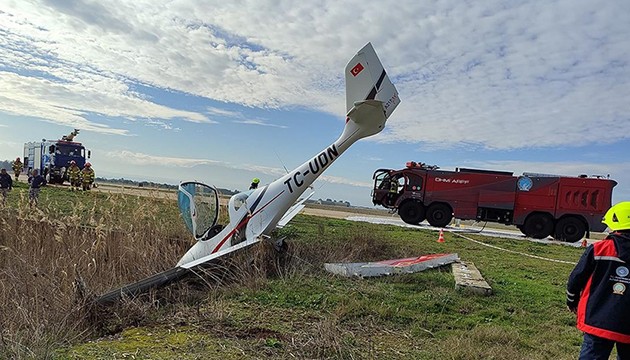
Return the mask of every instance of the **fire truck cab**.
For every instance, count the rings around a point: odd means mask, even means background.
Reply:
[[[609,178],[580,176],[574,177],[528,173],[515,177],[512,172],[459,168],[454,171],[441,170],[436,166],[429,166],[423,163],[410,162],[401,170],[379,169],[373,174],[374,184],[372,195],[373,203],[398,212],[402,220],[411,224],[418,224],[426,219],[432,226],[443,227],[449,224],[453,218],[464,220],[491,221],[516,226],[524,235],[540,239],[552,235],[557,239],[573,242],[581,239],[590,231],[602,231],[607,227],[600,222],[604,214],[611,205],[612,189],[617,183]]]

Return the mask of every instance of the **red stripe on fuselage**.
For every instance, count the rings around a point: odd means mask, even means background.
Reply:
[[[277,195],[266,204],[258,210],[254,212],[251,216],[247,216],[231,231],[221,241],[215,248],[212,252],[213,253],[217,252],[231,236],[233,236],[235,232],[246,225],[250,219],[261,211],[282,194],[285,190],[282,191],[282,192]]]

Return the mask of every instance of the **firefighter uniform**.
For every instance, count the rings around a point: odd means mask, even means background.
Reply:
[[[91,167],[91,163],[86,163],[86,164],[82,171],[81,172],[81,179],[82,187],[84,191],[89,190],[94,181],[95,175],[94,171]]]
[[[567,288],[567,305],[569,309],[577,313],[577,328],[584,332],[584,341],[580,355],[580,359],[608,359],[612,348],[616,343],[619,359],[630,359],[630,299],[630,202],[618,204],[611,208],[605,216],[604,221],[613,231],[607,238],[588,247],[569,277]]]
[[[71,187],[71,190],[75,190],[76,187],[77,191],[80,188],[81,170],[75,163],[72,163],[68,169],[68,176]]]
[[[21,158],[16,158],[12,165],[12,169],[14,173],[15,177],[16,182],[17,181],[23,169],[23,164],[20,159]]]
[[[392,206],[394,205],[398,196],[398,190],[399,186],[398,179],[392,178],[390,178],[389,189],[387,196],[388,203]]]
[[[390,193],[392,193],[396,194],[398,191],[398,189],[399,185],[397,180],[395,179],[391,179],[390,186]]]

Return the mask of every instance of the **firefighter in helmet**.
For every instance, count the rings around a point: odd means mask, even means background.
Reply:
[[[250,184],[249,190],[256,189],[257,189],[260,182],[260,179],[258,178],[254,178],[252,181],[251,186]]]
[[[610,208],[602,220],[612,232],[604,239],[588,246],[570,275],[567,286],[567,307],[577,315],[577,328],[585,334],[579,359],[608,359],[613,347],[617,348],[618,359],[630,359],[630,321],[626,320],[630,318],[630,202],[621,202]]]
[[[389,180],[388,186],[389,185],[387,196],[386,198],[389,205],[392,206],[394,205],[398,197],[398,189],[399,187],[398,178],[394,176],[393,175],[391,171],[387,176]]]
[[[398,193],[398,188],[399,186],[398,179],[394,178],[391,178],[390,181],[390,185],[389,192],[394,194]]]
[[[91,165],[88,161],[84,167],[81,171],[81,177],[82,189],[85,191],[90,190],[91,186],[94,182],[95,176],[94,170],[92,169]]]
[[[75,161],[73,159],[70,163],[70,166],[67,171],[68,172],[68,176],[72,191],[77,190],[79,190],[81,187],[80,181],[81,177],[81,169],[77,166]]]
[[[23,169],[23,164],[21,161],[20,157],[17,157],[15,161],[14,161],[12,165],[12,169],[14,173],[15,177],[16,182],[17,181]]]

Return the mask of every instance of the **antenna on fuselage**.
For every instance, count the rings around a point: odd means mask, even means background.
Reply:
[[[274,148],[274,152],[276,156],[280,162],[282,166],[285,170],[286,173],[289,174],[289,172],[287,168],[284,164],[282,160],[279,155],[275,150]]]

